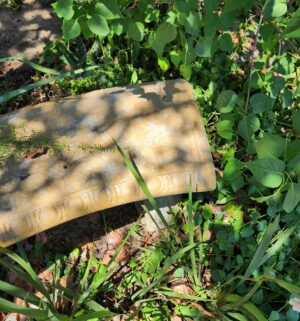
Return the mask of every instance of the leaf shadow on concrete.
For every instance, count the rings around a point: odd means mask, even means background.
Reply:
[[[20,120],[26,121],[26,128],[40,128],[35,133],[35,140],[40,134],[48,139],[43,144],[48,150],[40,156],[18,159],[12,155],[4,165],[0,177],[0,243],[8,245],[67,221],[101,210],[135,201],[143,200],[145,196],[129,172],[114,145],[112,137],[118,142],[136,163],[155,197],[182,193],[188,190],[178,189],[176,185],[183,186],[189,175],[188,171],[194,168],[204,168],[195,174],[202,182],[202,190],[210,190],[212,186],[213,174],[204,172],[211,164],[209,152],[205,151],[203,159],[196,158],[196,149],[205,146],[199,141],[187,149],[184,144],[185,138],[198,129],[197,124],[198,120],[189,119],[190,115],[184,113],[185,107],[195,103],[188,94],[185,99],[185,92],[181,90],[180,81],[170,81],[157,86],[153,84],[113,89],[98,97],[92,93],[76,97],[69,97],[56,101],[52,109],[53,102],[22,109],[16,113],[4,115],[0,119],[0,124],[20,124]],[[160,127],[150,124],[151,128],[144,132],[144,126],[138,125],[144,122],[148,127],[151,116],[169,122],[173,131],[169,137],[176,137],[172,144],[159,146],[169,136]],[[126,104],[126,97],[138,98],[137,110]],[[170,109],[175,119],[164,119]],[[99,149],[90,150],[81,146],[98,146]],[[181,98],[177,101],[172,99],[177,93]],[[67,143],[56,141],[63,136]],[[132,128],[139,128],[140,132],[132,133]],[[100,145],[97,138],[101,136]],[[74,138],[77,142],[74,149]],[[124,113],[120,117],[120,110]],[[151,137],[146,136],[149,131]],[[178,122],[183,116],[183,121]],[[92,101],[87,99],[93,97]],[[148,160],[147,155],[151,156]]]

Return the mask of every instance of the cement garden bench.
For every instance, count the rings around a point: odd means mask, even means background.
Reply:
[[[3,132],[13,136],[14,142],[20,145],[32,146],[18,156],[11,156],[5,160],[0,173],[0,246],[6,246],[62,223],[100,210],[131,202],[143,200],[145,196],[126,167],[113,142],[113,137],[125,151],[132,157],[154,196],[159,197],[187,193],[190,174],[193,182],[193,191],[207,191],[215,189],[215,173],[207,138],[190,84],[182,79],[120,88],[114,88],[94,91],[80,96],[71,97],[24,108],[20,110],[0,117],[0,127]]]

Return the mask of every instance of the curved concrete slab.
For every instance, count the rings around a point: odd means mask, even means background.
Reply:
[[[25,108],[0,117],[0,128],[13,132],[14,144],[33,144],[28,150],[17,157],[11,157],[6,160],[0,175],[0,246],[8,246],[18,241],[67,221],[93,212],[123,204],[144,199],[145,196],[124,164],[113,143],[113,137],[133,159],[151,191],[155,197],[184,193],[188,192],[188,181],[191,174],[194,192],[214,190],[215,186],[215,173],[207,138],[193,93],[191,85],[182,79],[141,85],[100,90],[74,97],[70,97]]]

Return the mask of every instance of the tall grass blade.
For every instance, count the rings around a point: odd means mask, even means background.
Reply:
[[[194,245],[194,230],[195,226],[194,222],[192,206],[192,185],[191,178],[190,176],[189,183],[189,194],[187,206],[188,217],[189,233],[188,232],[189,240],[189,245]],[[194,246],[191,250],[190,255],[191,262],[193,275],[194,281],[196,285],[199,285],[199,281],[197,273],[196,259],[195,254],[195,249]]]
[[[102,310],[104,311],[100,311],[88,313],[76,318],[72,319],[72,321],[83,321],[92,320],[96,320],[104,318],[112,317],[115,316],[115,313],[112,312],[107,310]]]
[[[128,232],[126,236],[120,245],[119,245],[114,254],[108,263],[105,268],[105,270],[101,270],[98,266],[98,270],[93,279],[88,289],[79,296],[77,301],[75,303],[73,308],[74,312],[81,304],[85,303],[86,299],[88,299],[91,293],[96,291],[100,286],[109,276],[111,272],[108,270],[109,268],[115,260],[133,232],[134,226],[128,231]]]
[[[95,69],[100,67],[97,65],[75,70],[63,72],[61,72],[57,75],[52,77],[46,78],[31,84],[22,87],[16,90],[14,90],[8,93],[1,96],[0,97],[0,104],[2,104],[20,95],[38,87],[40,87],[50,83],[54,81],[56,81],[69,76],[73,76]]]
[[[34,69],[38,71],[47,74],[54,75],[58,75],[62,72],[51,68],[45,67],[30,61],[23,59],[16,59],[28,65]]]
[[[20,298],[27,302],[28,302],[37,306],[39,306],[40,300],[39,298],[29,292],[22,289],[6,282],[0,280],[0,290],[6,293],[11,295],[11,296]]]
[[[145,182],[141,175],[137,170],[130,159],[127,157],[121,148],[115,140],[114,141],[114,142],[118,150],[126,165],[133,175],[139,185],[148,199],[151,205],[155,210],[159,216],[165,227],[171,235],[173,234],[168,223],[165,218],[160,209],[156,201],[152,195]]]
[[[187,300],[198,302],[202,301],[206,302],[208,301],[207,297],[203,297],[194,295],[184,294],[170,290],[170,288],[164,287],[163,289],[158,292],[164,296],[165,296],[173,298],[177,298]]]
[[[250,264],[244,275],[245,278],[248,278],[253,272],[267,261],[271,257],[277,253],[277,252],[288,239],[299,225],[299,221],[292,226],[286,230],[280,233],[277,237],[277,241],[268,249],[267,249],[270,243],[278,225],[279,221],[279,216],[277,216],[273,222],[269,226]]]
[[[15,313],[19,313],[35,319],[44,321],[48,319],[48,314],[44,311],[39,309],[22,307],[22,306],[16,304],[11,302],[11,301],[1,298],[0,299],[0,310],[1,312],[10,313],[14,312]]]
[[[199,221],[199,249],[198,254],[199,258],[198,269],[198,276],[200,284],[201,284],[202,269],[203,259],[203,235],[202,230],[201,221]]]
[[[24,56],[25,58],[26,54],[19,54],[21,55],[12,56],[8,57],[0,58],[0,63],[10,61],[17,60],[24,63],[28,65],[34,69],[40,72],[42,72],[46,74],[50,74],[57,75],[61,73],[60,71],[51,68],[45,67],[40,65],[23,58]]]
[[[132,300],[140,296],[144,296],[147,293],[154,287],[158,285],[165,277],[166,279],[166,274],[170,266],[176,263],[184,254],[192,249],[195,245],[193,244],[179,250],[179,251],[166,260],[164,266],[163,266],[153,282],[144,288],[138,291],[133,295],[131,296]]]
[[[300,296],[300,287],[290,283],[282,279],[281,279],[267,275],[263,275],[265,276],[262,276],[262,280],[265,281],[273,282],[277,284],[279,286],[283,288],[292,294],[296,296]]]
[[[9,262],[1,258],[0,259],[0,263],[6,266],[10,269],[17,273],[17,274],[45,296],[48,299],[49,303],[51,302],[49,294],[46,288],[45,288],[40,280],[34,271],[31,267],[29,263],[24,260],[19,256],[13,252],[5,248],[0,248],[0,253],[4,254],[10,258],[14,261],[21,267],[22,267],[24,271],[20,270],[20,269]]]
[[[86,286],[87,279],[89,274],[92,261],[93,256],[90,253],[88,263],[86,268],[85,271],[85,272],[81,281],[81,291],[83,291],[85,286]]]
[[[93,300],[92,300],[85,302],[85,306],[86,306],[91,310],[96,311],[94,312],[106,310],[104,307],[97,302]]]
[[[244,277],[247,278],[259,267],[263,264],[263,258],[266,252],[266,251],[270,244],[274,234],[275,233],[279,223],[280,216],[278,214],[274,220],[274,221],[270,223],[258,247],[247,269],[244,274]],[[241,280],[239,284],[243,282]]]
[[[242,299],[242,297],[236,294],[228,294],[224,297],[225,301],[230,302],[229,304],[224,304],[226,305],[222,306],[222,311],[229,311],[233,306],[238,307],[240,311],[241,310],[243,311],[243,315],[245,315],[245,313],[249,314],[250,319],[254,319],[258,321],[267,321],[267,320],[261,311],[251,302],[249,302],[239,305],[239,301],[240,303]]]
[[[250,314],[250,318],[252,316],[258,321],[267,321],[267,320],[262,312],[251,302],[248,302],[244,304],[243,303],[242,308],[243,310]]]
[[[18,54],[18,55],[6,57],[0,58],[0,63],[10,61],[21,59],[27,54]]]
[[[296,229],[299,225],[299,221],[292,226],[286,230],[280,233],[276,242],[268,249],[266,253],[263,257],[261,261],[261,264],[263,264],[271,257],[277,253],[277,252],[288,239]]]
[[[235,319],[233,320],[244,321],[249,321],[249,319],[247,318],[242,314],[238,312],[228,312],[227,315],[232,319],[228,319],[230,320]]]

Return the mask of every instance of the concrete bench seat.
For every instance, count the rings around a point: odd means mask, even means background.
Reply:
[[[70,97],[25,108],[0,117],[0,129],[12,132],[16,140],[33,146],[16,156],[11,156],[5,160],[0,171],[0,246],[6,246],[62,223],[90,213],[146,198],[114,146],[113,139],[132,157],[152,193],[156,197],[186,193],[188,189],[188,182],[191,174],[194,192],[209,191],[215,188],[215,174],[208,142],[191,86],[187,81],[175,80],[133,86],[98,90],[79,96]]]

